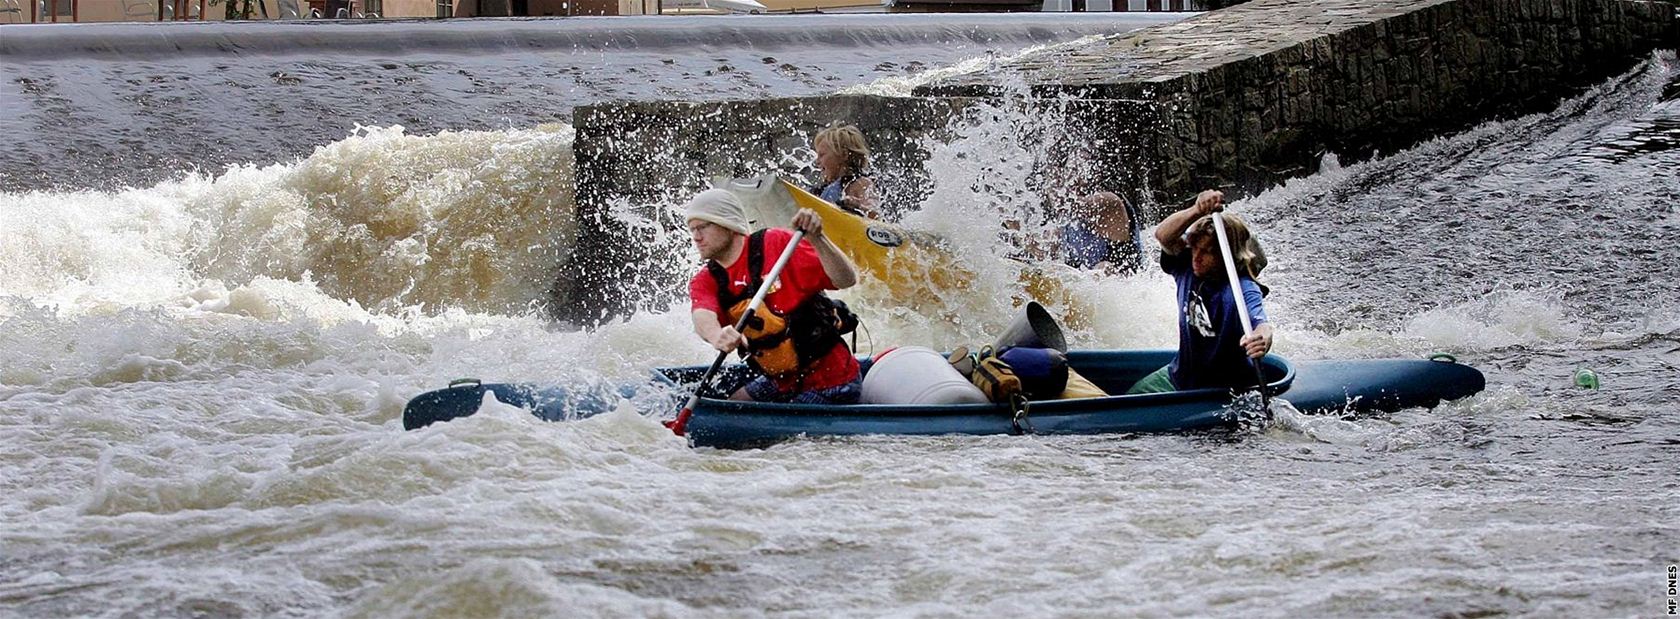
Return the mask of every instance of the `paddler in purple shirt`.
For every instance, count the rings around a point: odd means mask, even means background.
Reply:
[[[1167,217],[1156,229],[1155,236],[1162,248],[1161,268],[1176,280],[1179,309],[1179,347],[1172,363],[1143,378],[1126,393],[1153,393],[1208,388],[1241,388],[1255,385],[1255,374],[1249,359],[1261,357],[1272,348],[1273,332],[1263,308],[1264,289],[1253,277],[1262,258],[1255,253],[1248,227],[1240,218],[1230,214],[1222,215],[1230,244],[1237,249],[1232,255],[1247,310],[1253,321],[1252,333],[1245,338],[1230,284],[1227,280],[1211,215],[1223,210],[1223,193],[1210,189],[1199,194],[1194,204]]]

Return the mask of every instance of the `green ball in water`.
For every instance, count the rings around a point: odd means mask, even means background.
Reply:
[[[1598,375],[1592,369],[1582,368],[1575,373],[1574,378],[1575,386],[1579,388],[1596,390],[1600,388],[1600,383]]]

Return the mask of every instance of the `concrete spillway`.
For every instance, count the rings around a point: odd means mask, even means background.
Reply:
[[[442,131],[518,129],[571,120],[573,107],[611,102],[682,99],[711,100],[818,94],[879,79],[906,76],[980,56],[1182,19],[1182,15],[1046,15],[801,15],[378,21],[12,25],[0,30],[0,189],[146,187],[191,169],[216,172],[230,164],[280,164],[347,137],[356,127],[402,125],[410,134],[429,135]]]

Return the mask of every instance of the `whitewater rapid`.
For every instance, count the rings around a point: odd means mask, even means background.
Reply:
[[[799,441],[741,453],[692,448],[627,407],[580,423],[547,423],[495,403],[469,418],[404,433],[399,417],[406,399],[459,377],[565,384],[638,380],[653,366],[700,363],[712,355],[692,334],[677,291],[652,291],[671,305],[582,332],[553,322],[539,307],[568,244],[570,129],[562,123],[423,132],[370,123],[300,157],[206,169],[134,188],[35,189],[0,196],[0,615],[20,616],[1209,616],[1647,616],[1661,613],[1665,567],[1677,561],[1680,327],[1676,195],[1674,56],[1666,52],[1548,113],[1495,122],[1364,163],[1338,164],[1231,206],[1257,224],[1270,256],[1268,313],[1278,325],[1278,353],[1293,358],[1388,357],[1448,352],[1488,373],[1486,393],[1432,409],[1365,417],[1281,415],[1274,427],[1232,435],[1055,437],[883,437]],[[973,225],[1013,202],[974,190],[984,182],[1026,193],[1011,164],[1032,159],[1006,141],[1011,125],[1040,119],[1003,117],[931,146],[932,196],[908,222],[944,234],[985,269],[1008,261],[995,230]],[[1171,347],[1173,286],[1162,274],[1067,273],[1066,287],[1090,320],[1069,333],[1075,346]],[[847,293],[869,327],[862,349],[983,341],[1013,314],[1002,279],[948,299],[946,314],[914,314],[869,284]],[[1569,380],[1582,367],[1598,371],[1604,388],[1580,391]],[[813,67],[823,59],[790,51],[778,59]],[[656,267],[698,265],[686,252]]]

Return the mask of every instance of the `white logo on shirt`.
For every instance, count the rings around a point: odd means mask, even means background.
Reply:
[[[779,276],[778,279],[769,283],[768,289],[766,294],[770,294],[775,292],[781,288]],[[735,281],[731,286],[745,288],[749,286],[750,282],[744,279]]]
[[[1205,302],[1197,289],[1191,288],[1184,309],[1187,323],[1203,337],[1216,337],[1217,333],[1213,331],[1210,315]]]

